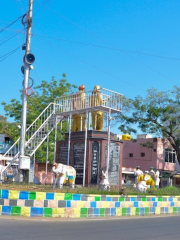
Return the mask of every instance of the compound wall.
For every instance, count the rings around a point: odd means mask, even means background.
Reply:
[[[0,190],[0,214],[3,215],[15,216],[38,217],[47,217],[72,218],[76,218],[120,216],[132,216],[162,214],[173,214],[180,213],[180,196],[163,196],[159,197],[151,196],[144,197],[140,196],[126,196],[98,195],[73,194],[69,193],[57,193],[35,192],[18,191],[8,190]]]

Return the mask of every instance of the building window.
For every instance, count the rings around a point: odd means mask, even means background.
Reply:
[[[10,143],[10,138],[8,137],[3,138],[5,139],[5,143]]]
[[[156,152],[156,149],[154,149],[154,152]]]
[[[145,153],[141,153],[141,157],[145,157]]]
[[[176,153],[174,149],[165,149],[165,162],[172,163],[176,163]]]
[[[133,153],[129,153],[129,157],[133,157]]]

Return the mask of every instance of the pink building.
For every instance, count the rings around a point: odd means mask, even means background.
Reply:
[[[128,141],[124,141],[123,148],[123,169],[122,167],[123,178],[128,178],[132,183],[133,179],[133,173],[136,167],[137,166],[141,166],[142,171],[147,171],[152,167],[156,169],[159,169],[162,177],[161,180],[161,185],[166,186],[170,184],[170,174],[174,171],[180,172],[179,166],[176,162],[176,155],[175,151],[172,147],[168,141],[160,138],[154,138],[153,139],[151,135],[147,135],[138,135],[136,139]],[[173,180],[173,185],[180,185],[180,175],[176,174]]]

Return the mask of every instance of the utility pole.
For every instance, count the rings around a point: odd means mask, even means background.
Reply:
[[[20,148],[19,165],[19,169],[27,169],[23,167],[23,158],[25,154],[25,150],[26,132],[26,128],[27,110],[27,95],[29,80],[30,66],[31,65],[26,62],[26,55],[30,53],[31,39],[32,20],[32,14],[33,4],[33,0],[29,0],[29,10],[27,14],[26,13],[27,28],[26,43],[26,47],[24,61],[24,72],[23,91],[22,112],[21,117],[21,127],[20,144]]]

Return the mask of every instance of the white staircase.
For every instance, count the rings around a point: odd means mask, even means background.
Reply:
[[[98,111],[102,111],[110,114],[118,113],[122,112],[122,94],[102,88],[100,88],[98,93],[94,93],[94,90],[84,92],[85,96],[83,99],[83,104],[78,109],[75,104],[82,101],[81,96],[77,93],[69,95],[65,95],[55,99],[54,103],[50,103],[36,119],[26,130],[25,155],[26,156],[32,156],[35,152],[57,125],[61,121],[68,118],[74,114],[82,114],[87,112]],[[3,173],[5,173],[15,160],[18,164],[20,153],[20,137],[2,157],[0,157],[0,161],[6,159],[10,160],[9,164],[0,172],[0,179],[2,180]],[[96,104],[91,100],[99,96],[103,100],[99,102],[98,100]]]
[[[25,154],[27,156],[32,156],[39,147],[45,140],[50,133],[52,132],[55,127],[63,118],[63,116],[61,116],[55,115],[55,103],[50,103],[43,111],[35,120],[26,130]],[[0,159],[1,160],[8,158],[6,157],[10,158],[10,162],[9,163],[1,172],[1,176],[0,177],[2,181],[2,176],[7,170],[15,161],[19,163],[20,145],[20,138],[19,138]]]

